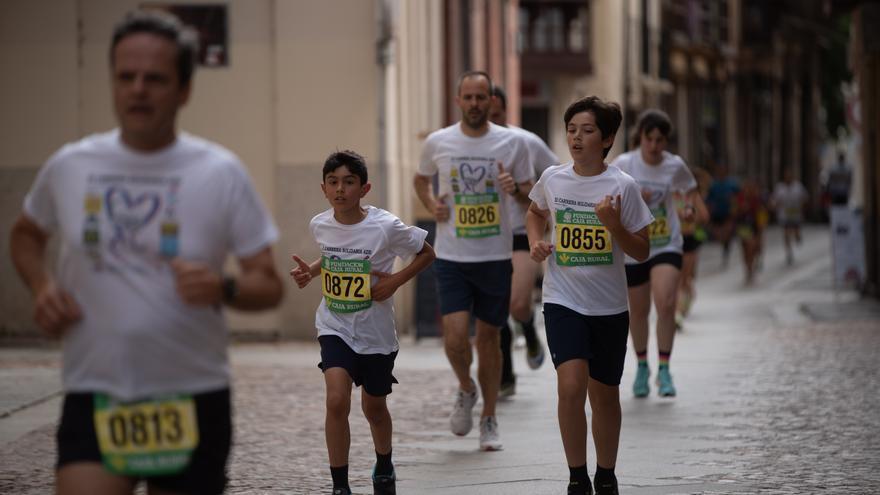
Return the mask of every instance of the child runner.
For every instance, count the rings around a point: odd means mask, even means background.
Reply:
[[[650,258],[643,262],[628,258],[626,267],[630,306],[632,339],[639,365],[632,391],[636,397],[646,397],[649,392],[649,371],[647,357],[650,309],[652,297],[657,311],[657,336],[659,357],[658,380],[658,394],[663,397],[675,397],[676,391],[668,368],[675,334],[675,316],[683,243],[679,220],[674,203],[674,195],[679,194],[688,204],[702,203],[695,178],[681,157],[665,151],[672,129],[671,121],[664,112],[652,109],[644,112],[639,116],[635,141],[637,149],[619,156],[611,163],[636,179],[641,189],[641,193],[656,219],[650,230]],[[695,210],[688,210],[682,215],[687,222],[693,219]]]
[[[434,258],[433,248],[425,241],[427,231],[406,225],[390,212],[371,206],[361,206],[360,200],[371,190],[364,158],[351,150],[332,153],[324,164],[322,190],[332,208],[317,215],[310,221],[310,230],[321,250],[321,257],[310,264],[293,254],[297,267],[289,272],[301,289],[316,277],[320,277],[324,299],[316,310],[316,324],[321,351],[320,367],[324,373],[326,389],[326,415],[325,430],[334,495],[351,494],[348,482],[348,459],[350,444],[349,416],[352,384],[362,386],[362,410],[370,426],[377,458],[372,477],[374,494],[394,494],[396,477],[391,458],[392,421],[385,401],[393,383],[398,383],[392,374],[398,347],[391,297],[397,289],[431,264]],[[415,258],[402,270],[390,274],[396,256],[409,257]]]
[[[570,471],[569,494],[592,494],[586,463],[586,444],[587,426],[584,406],[588,394],[592,413],[593,435],[597,456],[595,482],[597,494],[618,494],[615,470],[621,423],[619,387],[625,359],[629,324],[624,253],[638,260],[645,260],[649,254],[648,226],[654,221],[633,178],[604,163],[622,118],[619,106],[592,96],[574,102],[564,113],[568,145],[573,161],[547,169],[530,193],[531,204],[526,221],[532,259],[539,263],[551,255],[543,285],[544,312],[547,340],[558,381],[558,417],[563,444]],[[552,228],[550,243],[543,239],[548,221]]]

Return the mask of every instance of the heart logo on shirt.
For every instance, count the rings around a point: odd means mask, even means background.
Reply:
[[[134,196],[125,189],[117,187],[111,187],[106,194],[107,213],[112,223],[130,233],[133,233],[149,223],[154,217],[160,206],[160,199],[157,192],[148,192]]]
[[[482,166],[473,167],[468,163],[462,163],[460,166],[460,174],[465,186],[465,191],[476,192],[476,187],[483,179],[486,175],[486,168]]]

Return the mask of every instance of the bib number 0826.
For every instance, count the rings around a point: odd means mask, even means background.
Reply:
[[[495,223],[497,216],[495,205],[488,205],[461,207],[458,210],[458,223],[463,226],[466,225],[478,225],[491,224]]]

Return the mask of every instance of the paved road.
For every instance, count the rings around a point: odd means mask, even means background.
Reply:
[[[622,384],[623,429],[618,471],[622,494],[727,494],[880,493],[880,399],[875,392],[879,377],[876,352],[880,345],[880,310],[876,303],[858,301],[854,294],[832,292],[827,229],[809,228],[795,267],[785,267],[777,230],[769,232],[763,270],[755,287],[743,287],[741,269],[735,259],[722,271],[717,246],[704,247],[696,306],[675,346],[671,366],[680,393],[676,399],[634,399],[630,392],[634,358],[630,356]],[[476,431],[461,439],[448,433],[448,416],[455,387],[439,341],[405,342],[395,372],[401,383],[388,399],[395,422],[395,455],[401,494],[563,494],[567,476],[555,415],[555,376],[551,366],[528,371],[521,350],[516,353],[518,375],[517,396],[499,406],[499,421],[505,450],[494,453],[478,452]],[[318,348],[312,343],[234,345],[232,355],[235,378],[236,443],[230,467],[232,480],[229,494],[325,493],[329,492],[322,423],[323,381],[316,367]],[[51,348],[5,349],[0,352],[0,493],[39,494],[52,492],[53,432],[58,406],[58,352]],[[351,476],[356,493],[371,493],[368,480],[373,458],[368,426],[353,404]],[[649,359],[656,370],[656,352],[652,346]],[[594,469],[595,454],[590,446],[590,471]]]

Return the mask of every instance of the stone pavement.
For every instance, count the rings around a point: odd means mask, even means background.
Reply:
[[[808,228],[795,267],[785,267],[777,229],[769,231],[763,269],[754,287],[743,287],[740,265],[732,258],[730,268],[721,269],[718,247],[703,248],[696,305],[676,343],[671,366],[679,393],[677,399],[632,398],[633,356],[629,357],[621,388],[623,427],[617,472],[623,494],[729,494],[880,493],[880,406],[877,350],[880,346],[880,305],[848,293],[832,293],[826,228]],[[447,431],[454,384],[439,340],[404,341],[395,373],[401,383],[389,398],[395,429],[394,448],[400,494],[563,494],[568,476],[555,416],[555,373],[549,364],[534,372],[528,369],[521,349],[516,352],[517,395],[499,405],[499,422],[505,449],[497,453],[478,452],[476,431],[461,439]],[[323,434],[323,380],[316,366],[319,351],[314,343],[238,344],[232,347],[235,399],[236,442],[230,465],[229,494],[330,493]],[[58,352],[54,347],[0,348],[0,493],[37,494],[51,493],[55,422],[59,405]],[[351,476],[355,493],[371,493],[368,480],[374,457],[368,428],[353,394]],[[591,444],[588,465],[592,473],[596,464]],[[656,371],[656,349],[649,350],[652,370]]]

